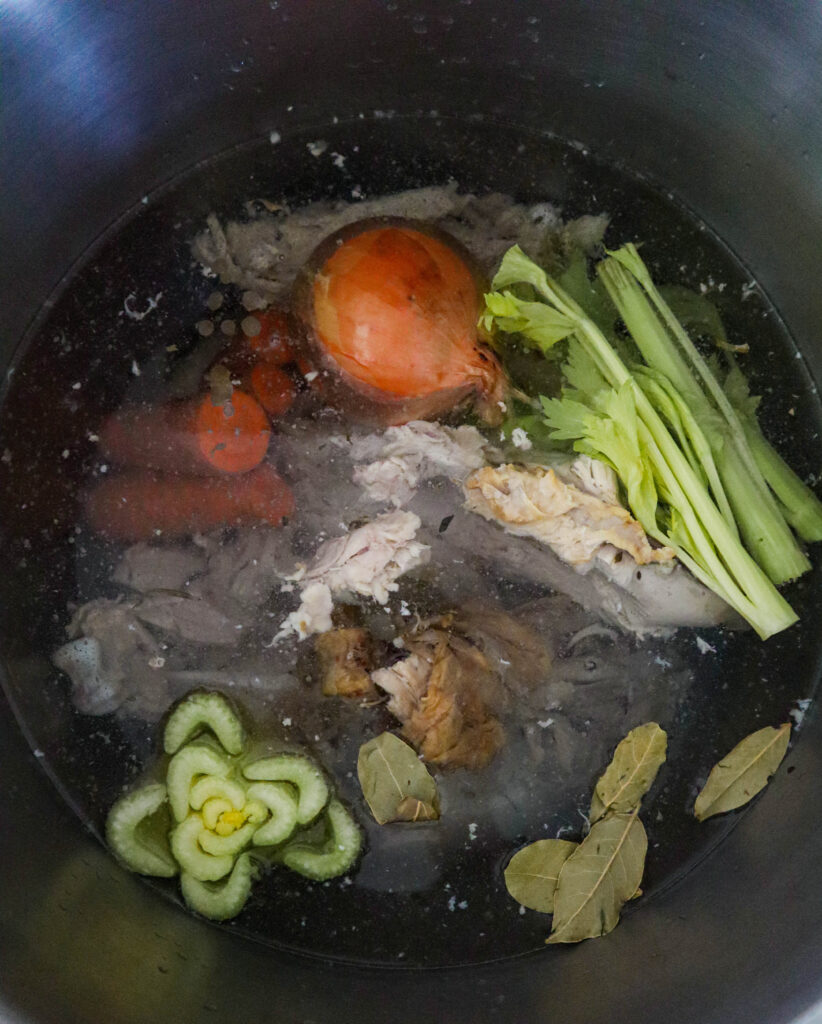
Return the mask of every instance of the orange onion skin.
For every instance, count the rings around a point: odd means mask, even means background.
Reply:
[[[295,310],[304,322],[309,353],[320,369],[325,400],[358,421],[387,425],[444,415],[470,401],[487,422],[498,422],[506,384],[504,373],[492,351],[481,343],[476,330],[483,296],[478,276],[454,239],[419,222],[391,219],[360,221],[331,236],[320,245],[298,279],[294,292]]]

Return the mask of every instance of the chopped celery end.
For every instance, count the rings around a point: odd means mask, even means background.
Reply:
[[[255,781],[288,782],[294,785],[298,792],[298,803],[297,818],[298,824],[304,825],[314,820],[328,803],[330,793],[322,772],[312,760],[304,755],[285,753],[260,759],[248,764],[244,769],[244,774],[247,779]]]
[[[251,858],[248,854],[243,854],[236,861],[229,877],[221,883],[204,882],[184,871],[180,880],[183,897],[189,908],[207,918],[218,921],[227,920],[239,914],[249,897],[256,870]]]
[[[238,810],[242,809],[246,801],[246,794],[243,786],[236,782],[226,778],[214,775],[205,775],[191,786],[189,794],[189,804],[195,810],[199,810],[204,807],[206,801],[216,798],[220,798],[228,801],[233,809]]]
[[[185,744],[205,730],[210,730],[228,753],[234,755],[239,755],[242,751],[245,741],[245,732],[236,714],[228,701],[222,694],[215,692],[195,692],[186,697],[172,712],[166,724],[164,735],[164,747],[167,754],[174,754]]]
[[[249,797],[261,802],[270,812],[271,818],[260,826],[254,835],[253,842],[255,846],[275,846],[290,838],[297,826],[298,802],[296,791],[291,784],[283,782],[257,782],[248,786]]]
[[[227,854],[215,856],[208,853],[200,846],[200,837],[207,832],[200,814],[192,814],[173,829],[170,836],[172,853],[183,871],[200,881],[215,881],[221,879],[231,871],[234,861],[234,856]]]
[[[288,844],[281,852],[282,863],[293,871],[316,881],[323,881],[345,874],[356,861],[362,848],[362,833],[353,818],[344,806],[335,798],[330,801],[326,811],[327,838],[321,846],[313,846],[296,840]]]
[[[205,801],[200,809],[200,811],[205,827],[210,830],[214,830],[223,814],[227,812],[236,812],[236,809],[230,800],[218,797],[214,797]]]
[[[128,868],[140,874],[162,877],[172,877],[178,873],[177,865],[168,847],[167,837],[168,825],[167,801],[168,797],[166,787],[161,784],[152,784],[127,794],[118,799],[111,809],[106,822],[106,838],[113,851]]]
[[[184,820],[188,814],[192,787],[198,777],[203,775],[226,776],[229,771],[229,763],[210,746],[202,743],[191,743],[181,749],[172,757],[168,767],[166,781],[171,805],[175,820],[179,822]]]
[[[234,857],[241,853],[250,845],[259,826],[255,822],[248,821],[226,834],[221,834],[216,830],[203,829],[199,837],[199,844],[203,851],[215,857],[227,856]]]

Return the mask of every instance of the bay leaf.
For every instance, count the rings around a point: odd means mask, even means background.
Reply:
[[[577,849],[577,843],[559,839],[544,839],[532,843],[516,852],[509,862],[504,872],[505,883],[509,894],[522,906],[545,913],[553,913],[555,891],[561,868],[570,855]]]
[[[701,821],[714,815],[726,812],[742,806],[763,789],[785,756],[790,738],[791,723],[785,723],[778,728],[766,727],[747,736],[713,767],[706,783],[696,799],[694,809],[695,817]]]
[[[551,944],[576,942],[608,933],[617,925],[623,905],[634,896],[640,886],[647,850],[647,834],[635,811],[629,814],[610,814],[593,825],[588,835],[562,866],[554,897],[554,915],[552,933],[546,941]]]
[[[608,812],[628,813],[639,807],[642,798],[652,785],[659,769],[666,759],[667,734],[656,722],[648,722],[630,731],[617,746],[610,764],[596,785],[589,816],[592,824],[604,817]]]
[[[435,820],[439,818],[439,812],[433,804],[423,802],[415,797],[407,796],[400,803],[397,808],[395,820],[402,821],[416,821]]]
[[[363,794],[376,821],[380,824],[396,821],[433,820],[439,817],[439,797],[436,783],[412,747],[390,732],[384,732],[361,746],[358,757],[357,770]]]

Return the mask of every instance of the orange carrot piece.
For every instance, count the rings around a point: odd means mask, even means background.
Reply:
[[[271,308],[263,312],[255,313],[255,317],[261,324],[260,334],[248,340],[248,347],[255,357],[276,366],[283,366],[294,361],[295,353],[291,343],[294,335],[293,328],[286,313],[276,308]]]
[[[215,406],[210,396],[161,406],[140,406],[126,407],[111,415],[99,430],[101,454],[120,465],[197,475],[238,474],[251,470],[264,459],[270,439],[270,430],[266,414],[254,398],[236,389],[228,402]]]
[[[260,362],[251,371],[249,378],[250,387],[256,399],[268,415],[274,418],[282,416],[290,407],[294,400],[296,392],[294,383],[287,373],[272,364]]]
[[[105,479],[88,494],[85,503],[86,519],[94,531],[110,539],[122,542],[134,542],[162,538],[174,538],[224,527],[248,526],[263,523],[278,525],[295,510],[292,491],[267,462],[246,475],[221,478],[165,476],[148,471],[131,471]]]

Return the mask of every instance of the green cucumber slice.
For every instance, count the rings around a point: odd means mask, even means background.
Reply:
[[[289,782],[296,786],[298,793],[297,821],[301,825],[307,824],[316,818],[328,802],[330,794],[325,778],[316,764],[306,756],[287,753],[259,759],[244,767],[244,774],[249,780],[275,782]]]
[[[248,796],[261,802],[271,814],[271,818],[256,830],[253,840],[255,846],[272,846],[280,844],[290,837],[297,826],[298,806],[298,799],[294,788],[291,784],[283,782],[256,782],[248,786]]]
[[[246,794],[243,786],[234,781],[214,775],[206,775],[193,784],[190,789],[188,802],[193,809],[201,810],[207,800],[218,797],[228,801],[233,809],[241,811],[246,801]]]
[[[180,881],[183,898],[189,908],[207,918],[220,921],[229,919],[235,916],[241,911],[249,896],[256,869],[249,855],[245,854],[238,858],[228,878],[220,884],[216,885],[201,881],[186,872],[182,872]]]
[[[163,877],[174,877],[178,871],[177,865],[168,847],[167,839],[168,825],[167,821],[157,830],[157,835],[151,835],[146,826],[151,824],[147,821],[166,805],[168,797],[166,786],[162,784],[152,784],[120,797],[110,809],[106,823],[106,837],[109,845],[122,862],[133,871],[141,874]]]
[[[321,846],[314,846],[297,841],[288,844],[281,853],[282,862],[292,870],[316,881],[323,881],[346,873],[355,862],[362,848],[362,833],[351,815],[338,799],[332,798],[328,806],[325,815],[329,835]]]
[[[200,815],[192,814],[173,829],[170,838],[172,852],[183,872],[187,873],[199,881],[216,881],[229,874],[234,865],[234,856],[226,854],[214,856],[204,851],[200,845],[200,836],[207,833]]]
[[[228,754],[237,755],[242,752],[245,742],[245,732],[236,714],[228,701],[221,693],[210,692],[195,692],[187,696],[172,712],[166,724],[164,735],[164,747],[167,754],[174,754],[187,742],[206,729],[211,730]]]
[[[182,748],[172,757],[168,767],[166,781],[171,807],[175,820],[179,822],[184,820],[188,813],[191,787],[196,777],[200,775],[209,775],[224,776],[228,774],[229,768],[227,761],[210,746],[205,744],[193,743]]]

